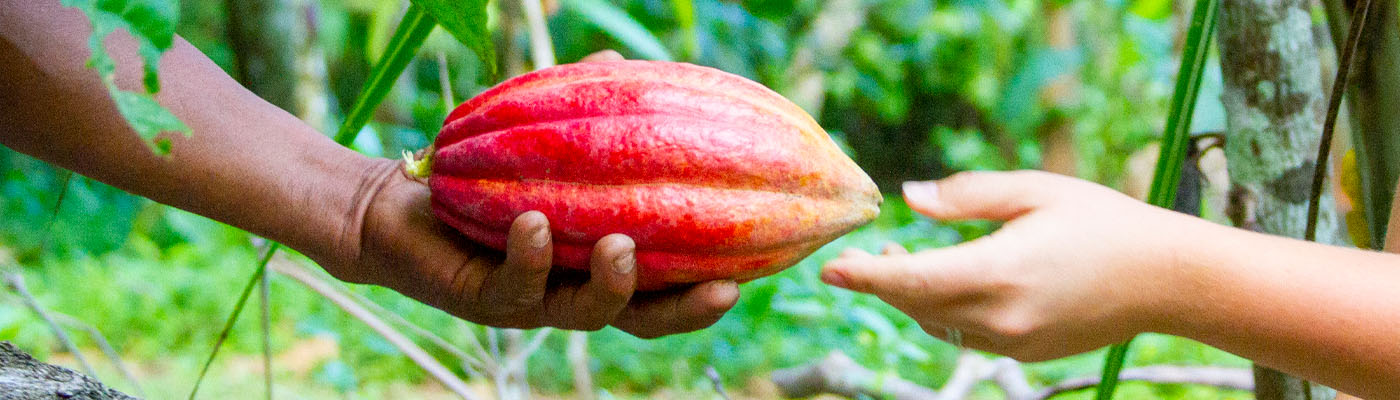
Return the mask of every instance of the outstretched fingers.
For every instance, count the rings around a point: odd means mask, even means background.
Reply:
[[[1071,178],[1040,171],[989,172],[978,171],[959,173],[938,181],[905,182],[903,186],[904,197],[911,209],[935,219],[950,220],[982,219],[1007,221],[1063,197],[1066,191],[1078,187]]]
[[[965,294],[975,286],[975,282],[969,282],[964,271],[979,263],[985,263],[989,258],[985,255],[986,247],[982,239],[953,247],[910,254],[897,245],[887,245],[883,255],[869,255],[850,257],[840,257],[826,263],[821,273],[822,281],[831,285],[856,291],[874,294],[889,301],[917,297],[926,299],[930,298],[959,296]]]

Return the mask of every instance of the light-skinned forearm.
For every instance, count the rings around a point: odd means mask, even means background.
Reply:
[[[357,252],[358,226],[368,199],[361,194],[396,165],[390,161],[366,158],[346,149],[240,86],[196,49],[179,38],[160,62],[161,91],[157,99],[194,130],[190,138],[166,134],[173,142],[170,156],[157,156],[120,116],[96,72],[86,67],[90,25],[80,12],[60,6],[57,0],[0,0],[0,123],[0,144],[156,201],[206,216],[284,243],[317,259]],[[133,38],[118,30],[105,42],[109,53],[117,60],[117,86],[130,90],[140,88],[141,64]]]
[[[1319,244],[1243,231],[1192,220],[1198,235],[1183,239],[1176,247],[1179,256],[1166,274],[1185,278],[1172,283],[1191,287],[1199,294],[1162,307],[1168,311],[1160,325],[1164,332],[1189,337],[1273,367],[1334,386],[1366,398],[1390,398],[1400,393],[1400,341],[1400,256]]]

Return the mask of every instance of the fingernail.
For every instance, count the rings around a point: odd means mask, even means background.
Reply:
[[[731,280],[726,280],[716,283],[712,293],[719,294],[723,302],[716,304],[714,308],[722,314],[726,312],[736,304],[740,294],[738,282]]]
[[[842,288],[849,288],[847,281],[843,276],[831,270],[827,269],[822,271],[820,277],[823,282],[830,285]]]
[[[938,201],[938,188],[936,183],[932,181],[907,181],[902,184],[902,189],[906,199],[921,202],[928,204]]]
[[[535,249],[543,248],[548,244],[551,237],[551,233],[549,228],[546,226],[537,229],[531,236],[530,243]]]
[[[635,268],[636,263],[635,256],[630,251],[614,259],[614,272],[620,275],[626,275],[632,273]]]

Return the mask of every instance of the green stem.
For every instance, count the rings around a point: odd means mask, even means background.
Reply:
[[[1197,0],[1184,48],[1162,146],[1148,198],[1149,204],[1169,209],[1174,203],[1184,161],[1188,151],[1189,131],[1214,29],[1220,0]],[[1131,339],[1110,348],[1106,357],[1101,381],[1097,388],[1096,400],[1111,400],[1118,384],[1118,376],[1125,363]]]
[[[268,247],[260,261],[254,275],[245,286],[241,294],[217,339],[213,349],[203,365],[189,397],[190,400],[195,399],[201,384],[219,350],[228,337],[236,321],[254,288],[266,272],[267,264],[280,247],[279,243],[274,243]]]
[[[346,121],[342,124],[335,137],[335,141],[342,145],[349,146],[372,116],[374,110],[384,99],[392,87],[394,82],[402,73],[437,24],[436,20],[421,7],[412,2],[391,38],[386,51],[379,62],[372,69],[364,90],[346,117]]]

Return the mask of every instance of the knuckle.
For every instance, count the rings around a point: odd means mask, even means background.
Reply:
[[[974,183],[986,176],[989,173],[982,171],[960,171],[948,176],[939,182],[940,186],[956,186]]]
[[[1060,175],[1040,170],[1027,169],[1008,171],[1005,175],[1018,179],[1051,179],[1060,176]]]
[[[1004,312],[995,317],[989,322],[988,327],[994,334],[1013,344],[1025,342],[1025,339],[1032,335],[1038,328],[1035,319],[1023,313],[1015,312]]]

